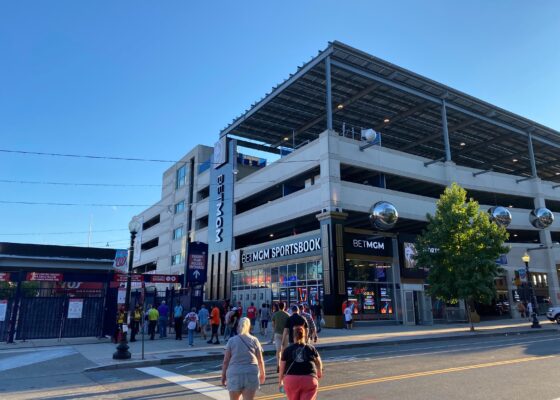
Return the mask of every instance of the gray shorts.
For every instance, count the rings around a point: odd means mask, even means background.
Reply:
[[[260,388],[258,371],[258,367],[255,366],[254,370],[249,372],[250,371],[245,370],[245,372],[239,371],[232,371],[228,370],[226,374],[227,380],[227,391],[233,391],[238,392],[244,390],[257,390]]]

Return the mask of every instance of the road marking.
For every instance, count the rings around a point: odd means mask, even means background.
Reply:
[[[176,369],[181,369],[194,364],[195,363],[189,363],[179,366],[177,366]]]
[[[201,394],[216,400],[230,400],[229,392],[224,388],[213,385],[187,376],[174,373],[155,367],[147,367],[145,368],[137,368],[139,371],[165,380]]]
[[[557,357],[553,355],[548,356],[529,357],[518,359],[473,365],[436,370],[413,373],[408,374],[376,378],[358,381],[338,384],[321,387],[319,388],[319,392],[336,390],[349,388],[357,386],[373,384],[407,379],[416,378],[434,375],[458,372],[475,369],[484,368],[507,365],[533,361],[537,361]],[[285,396],[282,394],[276,394],[257,397],[255,400],[264,400],[281,399]]]
[[[12,369],[30,365],[63,357],[75,354],[78,352],[72,348],[57,348],[59,349],[44,351],[33,351],[32,349],[30,354],[21,355],[7,358],[0,361],[0,372]]]
[[[426,350],[450,347],[448,346],[440,346],[420,348],[399,350],[375,353],[365,353],[358,356],[348,356],[328,357],[322,360],[325,363],[349,363],[376,360],[382,360],[411,357],[436,354],[440,354],[485,349],[507,347],[517,344],[524,344],[522,345],[551,341],[556,341],[560,340],[560,336],[555,338],[521,342],[517,343],[498,344],[486,346],[477,346],[465,348],[464,347],[448,350],[434,351],[430,351],[419,353],[415,353],[382,357],[377,357],[377,356],[386,354],[415,351],[420,350]],[[371,354],[373,357],[363,357]]]

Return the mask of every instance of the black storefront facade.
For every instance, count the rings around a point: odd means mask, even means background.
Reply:
[[[114,292],[114,307],[111,301],[111,284],[113,280],[113,263],[115,256],[115,249],[108,249],[12,243],[0,243],[0,341],[27,340],[31,339],[91,336],[102,336],[111,332],[116,309],[116,288]]]

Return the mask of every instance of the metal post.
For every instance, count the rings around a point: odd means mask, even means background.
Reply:
[[[144,349],[145,343],[145,327],[146,323],[145,318],[145,301],[143,301],[141,325],[142,323],[142,333],[141,352],[141,359],[144,360],[145,353]],[[144,295],[144,300],[145,298],[145,289],[143,286],[142,290]]]
[[[532,323],[531,328],[541,328],[541,326],[538,320],[537,315],[537,308],[538,304],[536,300],[536,297],[534,293],[534,289],[529,274],[529,262],[525,261],[526,272],[529,291],[530,301],[532,305],[533,311],[531,316],[532,318]]]
[[[442,99],[441,117],[442,121],[442,130],[444,142],[445,150],[445,161],[451,161],[451,155],[449,137],[447,122],[446,107],[446,103],[445,99]]]
[[[332,99],[331,76],[331,62],[330,57],[326,57],[325,62],[325,68],[326,90],[326,106],[327,130],[333,130],[332,109]]]
[[[533,146],[532,141],[532,134],[533,133],[529,132],[527,137],[528,139],[528,146],[529,154],[531,169],[531,174],[533,178],[537,178],[537,171],[535,158]]]
[[[21,288],[24,275],[23,271],[19,271],[19,277],[14,298],[13,304],[11,308],[10,324],[9,326],[8,339],[7,343],[14,343],[14,338],[15,336],[17,319],[19,308],[19,304],[21,300]]]
[[[128,328],[130,317],[130,309],[131,278],[132,274],[134,253],[134,244],[137,231],[131,231],[130,250],[130,254],[128,262],[127,282],[125,302],[125,317],[123,325],[127,325],[126,332],[124,328],[121,336],[121,340],[117,347],[117,351],[113,355],[113,359],[130,359],[131,355],[127,341],[127,336]]]

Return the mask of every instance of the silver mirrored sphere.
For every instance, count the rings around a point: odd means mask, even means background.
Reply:
[[[544,229],[548,227],[553,223],[554,219],[554,215],[549,209],[542,207],[532,210],[529,216],[530,223],[536,228],[540,229]]]
[[[512,216],[509,210],[505,207],[499,206],[489,208],[488,212],[490,217],[490,220],[500,226],[504,227],[508,227],[512,221]]]
[[[397,210],[394,205],[385,201],[381,201],[376,203],[371,207],[370,214],[370,220],[375,227],[380,230],[385,230],[393,228],[397,222],[398,218],[398,214]]]

